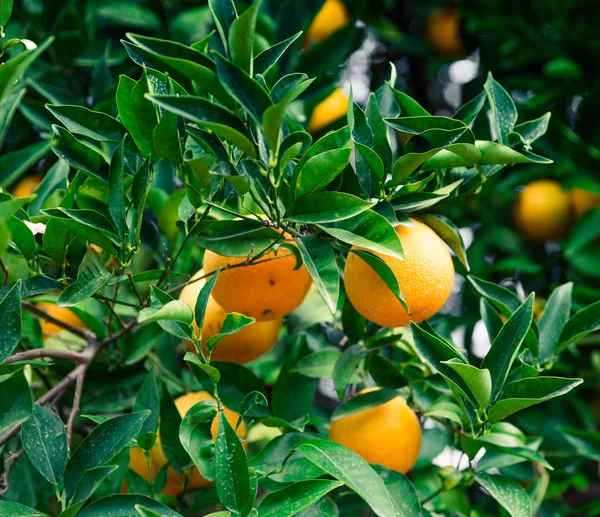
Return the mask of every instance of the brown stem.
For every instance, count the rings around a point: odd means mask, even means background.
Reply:
[[[145,302],[138,289],[136,285],[134,280],[133,280],[131,272],[127,272],[127,276],[129,280],[133,290],[139,301],[141,306],[144,307],[145,303]]]
[[[36,315],[76,335],[89,342],[96,340],[96,336],[91,331],[79,329],[56,318],[55,318],[37,307],[33,304],[28,302],[22,301],[21,304],[23,308]]]
[[[5,462],[6,466],[1,478],[0,479],[0,496],[5,494],[8,491],[10,484],[9,476],[19,456],[24,452],[24,448],[21,448],[20,450],[10,455]]]
[[[87,358],[87,356],[81,353],[65,350],[60,350],[40,348],[40,349],[27,350],[16,354],[6,359],[3,364],[9,364],[20,361],[46,358],[59,359],[78,363]]]
[[[74,399],[72,408],[68,419],[67,426],[67,435],[68,445],[70,449],[72,430],[75,419],[79,412],[82,393],[85,375],[85,372],[89,363],[85,363],[86,368],[81,370],[78,374],[76,378],[76,382]]]

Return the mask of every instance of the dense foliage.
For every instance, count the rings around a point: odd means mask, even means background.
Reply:
[[[496,1],[439,3],[308,1],[80,1],[0,0],[0,403],[0,516],[324,516],[549,515],[598,514],[600,443],[598,424],[600,297],[600,181],[597,170],[600,149],[595,113],[600,83],[593,63],[600,34],[596,4],[587,1],[512,3]]]

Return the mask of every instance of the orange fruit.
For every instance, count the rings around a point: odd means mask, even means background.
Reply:
[[[410,321],[418,323],[432,316],[444,305],[450,294],[454,279],[454,268],[451,256],[445,244],[435,232],[421,222],[411,219],[413,226],[398,225],[395,229],[404,249],[405,260],[376,253],[391,269],[396,277],[411,314],[408,314],[389,288],[376,272],[360,257],[352,252],[348,254],[344,272],[344,283],[349,300],[357,311],[367,319],[379,325],[389,327],[400,327],[408,325]],[[362,249],[354,246],[350,249]]]
[[[330,439],[352,450],[364,458],[367,462],[381,465],[389,469],[405,474],[414,466],[419,454],[422,437],[422,432],[419,421],[415,413],[407,404],[406,400],[402,397],[398,396],[384,403],[332,421],[329,434]],[[360,394],[376,390],[379,388],[363,389]]]
[[[203,400],[214,400],[212,396],[206,392],[192,392],[179,397],[174,401],[179,413],[182,417],[197,403]],[[139,448],[135,447],[130,449],[130,468],[140,475],[149,480],[149,473],[143,451]],[[182,475],[169,466],[167,473],[167,482],[163,493],[176,496],[180,494],[184,485]],[[160,445],[160,437],[158,435],[156,445],[150,450],[150,454],[153,477],[169,462]],[[215,484],[203,478],[197,468],[193,466],[188,469],[187,474],[189,480],[187,484],[187,489],[193,489],[211,486]],[[234,429],[240,414],[223,407],[225,416]],[[218,429],[218,416],[213,420],[211,431],[214,440],[216,440]],[[246,434],[246,425],[242,422],[236,432],[240,438],[244,438]]]
[[[580,188],[575,188],[568,191],[569,200],[574,221],[580,218],[588,211],[594,208],[600,207],[600,194]]]
[[[321,130],[342,117],[346,116],[348,108],[348,99],[343,91],[338,88],[330,95],[315,107],[313,111],[307,127],[308,133],[314,133]]]
[[[42,177],[38,176],[29,176],[20,180],[15,186],[12,191],[12,196],[15,198],[23,198],[27,197],[33,193],[42,180]]]
[[[302,45],[304,49],[310,47],[313,43],[317,43],[326,39],[331,35],[344,27],[348,25],[350,17],[344,3],[340,0],[326,0],[323,6],[314,19],[307,31]]]
[[[279,319],[252,323],[239,331],[222,339],[212,351],[211,360],[226,361],[241,364],[249,363],[269,351],[277,340],[283,321]],[[227,313],[211,296],[207,303],[202,333],[202,345],[204,346],[209,339],[220,332]],[[194,310],[197,298],[205,283],[205,279],[200,279],[184,287],[181,292],[179,299],[185,302]],[[200,270],[191,278],[194,280],[204,275],[204,270]],[[192,342],[187,342],[189,351],[195,352]],[[199,333],[195,320],[192,324],[197,334]]]
[[[56,319],[78,329],[86,329],[87,327],[83,321],[68,308],[64,307],[58,307],[55,303],[45,302],[37,302],[37,307]],[[40,324],[43,336],[46,337],[57,334],[65,330],[62,327],[43,318],[40,318]],[[52,294],[59,294],[58,291]]]
[[[291,312],[301,304],[307,294],[312,282],[310,275],[303,264],[298,270],[294,270],[296,258],[289,250],[279,249],[276,255],[273,250],[264,255],[254,263],[221,271],[212,291],[212,295],[215,301],[228,312],[237,312],[253,318],[257,321],[277,320]],[[208,250],[204,254],[203,269],[207,272],[213,272],[228,265],[244,263],[246,259],[242,257],[227,257]]]
[[[443,7],[433,11],[430,15],[427,23],[426,32],[426,38],[429,44],[438,55],[451,58],[462,57],[467,53],[463,43],[460,32],[461,19],[459,9],[447,7]]]
[[[561,237],[567,232],[570,222],[570,216],[569,197],[556,180],[543,179],[531,182],[519,193],[515,201],[514,210],[515,224],[522,234],[534,241],[541,242],[555,240]]]

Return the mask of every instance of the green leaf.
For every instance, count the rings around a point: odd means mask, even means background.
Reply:
[[[556,352],[559,353],[571,344],[576,342],[590,333],[600,329],[600,302],[597,302],[579,311],[568,320],[562,332]]]
[[[600,432],[596,431],[570,428],[560,428],[561,433],[576,450],[576,456],[588,458],[596,462],[600,461]]]
[[[391,127],[399,131],[413,135],[419,135],[429,130],[434,129],[454,130],[459,129],[465,129],[466,125],[461,120],[440,116],[414,116],[412,117],[388,118],[384,121]]]
[[[398,391],[390,389],[380,389],[355,395],[347,401],[343,403],[335,409],[332,415],[332,421],[334,421],[357,413],[361,411],[381,405],[395,398],[399,395]]]
[[[12,11],[13,5],[13,0],[0,0],[0,36],[4,37],[2,30],[6,25],[10,17]]]
[[[126,216],[126,204],[127,200],[123,191],[124,151],[125,136],[115,151],[111,160],[108,179],[109,187],[109,196],[108,209],[113,222],[120,235],[125,235],[127,227]]]
[[[48,517],[47,515],[25,505],[10,501],[0,501],[0,517]],[[2,2],[7,0],[0,0],[0,6],[2,6]],[[1,23],[0,28],[1,30]]]
[[[10,356],[18,344],[21,336],[21,291],[22,281],[18,280],[0,301],[0,364]]]
[[[142,436],[151,433],[157,433],[159,423],[160,407],[160,393],[154,366],[147,375],[138,392],[133,407],[133,412],[137,412],[145,410],[151,411],[143,424],[139,434]]]
[[[182,420],[179,431],[179,438],[181,443],[204,478],[210,481],[214,481],[215,477],[215,447],[211,432],[211,427],[214,420],[217,415],[217,406],[213,400],[204,400],[199,402],[189,409]]]
[[[205,128],[213,131],[227,141],[236,145],[252,158],[256,158],[256,152],[254,146],[245,126],[235,115],[226,109],[205,99],[191,96],[185,97],[161,95],[148,98],[160,107],[178,115]]]
[[[24,89],[14,91],[12,94],[8,95],[2,100],[0,102],[0,149],[2,149],[10,124],[26,93],[26,90]],[[1,4],[2,0],[0,0]]]
[[[268,107],[272,105],[271,100],[266,90],[243,70],[234,64],[226,60],[218,54],[215,54],[215,59],[218,77],[226,90],[260,126],[263,114]]]
[[[265,496],[258,507],[258,517],[291,517],[320,499],[333,490],[343,485],[343,482],[337,481],[318,479],[313,480],[299,481],[281,489],[270,493]]]
[[[336,313],[339,294],[340,284],[340,275],[333,250],[327,241],[318,237],[312,236],[307,236],[295,239],[303,262],[314,281],[316,286],[332,313]]]
[[[147,81],[144,81],[144,77],[138,82],[122,74],[119,80],[116,96],[116,102],[120,119],[137,146],[147,155],[151,152],[152,133],[157,122],[151,124],[149,128],[143,126],[145,121],[141,114],[138,118],[141,104],[144,99],[143,95],[148,92]]]
[[[513,131],[517,132],[527,144],[530,144],[545,134],[548,128],[551,115],[551,113],[549,112],[538,118],[514,126]]]
[[[204,221],[197,226],[197,240],[201,246],[226,256],[237,257],[248,257],[253,251],[257,252],[271,246],[282,236],[273,229],[265,227],[261,221],[250,219],[238,220]]]
[[[460,375],[467,385],[470,391],[482,408],[487,408],[491,399],[492,387],[492,381],[490,371],[486,369],[480,369],[456,359],[442,362],[447,365]]]
[[[333,382],[340,401],[344,402],[346,389],[359,365],[364,359],[369,351],[360,345],[352,345],[343,350],[342,356],[341,356],[335,365],[333,372]]]
[[[400,288],[398,280],[394,272],[385,260],[371,252],[359,249],[354,249],[350,252],[357,255],[369,265],[386,284],[396,298],[402,305],[407,312],[410,312]]]
[[[316,193],[302,195],[296,199],[288,209],[285,217],[287,220],[299,223],[322,223],[333,222],[349,218],[365,211],[372,207],[376,203],[367,201],[347,193],[337,192],[314,192]]]
[[[238,313],[229,313],[226,317],[219,333],[211,337],[206,343],[206,347],[209,353],[217,346],[220,341],[226,337],[239,331],[243,328],[255,322],[254,318],[249,317]]]
[[[539,361],[543,364],[549,361],[553,358],[560,340],[561,334],[569,318],[571,311],[571,300],[573,284],[569,282],[553,290],[553,291],[544,308],[544,311],[538,324],[539,330]]]
[[[41,160],[51,150],[51,143],[48,141],[42,141],[15,151],[2,153],[0,156],[0,186],[6,187],[15,180]]]
[[[264,76],[268,73],[290,46],[303,34],[299,32],[294,35],[264,50],[255,57],[253,61],[254,73],[263,75]]]
[[[580,251],[589,244],[597,239],[600,234],[600,210],[596,209],[591,209],[578,220],[574,224],[571,234],[564,252],[569,259],[573,260]]]
[[[460,120],[467,125],[471,124],[475,119],[481,111],[485,103],[487,97],[485,91],[482,92],[459,108],[454,114],[452,118]]]
[[[260,406],[264,407],[268,407],[268,401],[266,397],[262,392],[256,391],[252,391],[245,396],[240,406],[240,416],[242,417],[248,414],[253,412]]]
[[[141,323],[148,321],[169,321],[180,322],[190,326],[194,318],[193,312],[187,303],[180,300],[171,300],[158,309],[154,308],[150,308],[142,309],[139,314],[138,322]]]
[[[325,223],[317,225],[327,233],[343,242],[364,248],[372,252],[391,256],[403,260],[404,256],[402,246],[399,238],[393,226],[381,215],[371,210],[368,210],[348,219],[332,223]]]
[[[513,129],[516,123],[518,115],[516,107],[513,100],[508,92],[495,80],[490,72],[484,85],[484,89],[486,93],[491,110],[492,125],[494,130],[495,135],[499,142],[503,144],[506,142],[507,136]]]
[[[479,294],[489,300],[493,305],[497,307],[504,316],[508,317],[519,308],[521,302],[516,294],[507,288],[486,280],[485,280],[469,275],[467,278]]]
[[[367,369],[370,374],[378,385],[387,388],[395,388],[395,389],[406,386],[408,382],[407,378],[402,375],[398,367],[390,360],[380,355],[376,351],[369,354],[367,361]]]
[[[84,440],[72,454],[67,464],[64,476],[64,486],[67,497],[71,497],[75,494],[78,485],[87,470],[104,465],[120,452],[140,431],[144,421],[149,415],[150,411],[142,411],[112,418],[96,427]]]
[[[253,69],[253,54],[256,24],[261,5],[261,0],[255,0],[239,17],[232,22],[228,36],[229,50],[229,55],[232,63],[238,66],[247,73],[251,78],[254,74]]]
[[[36,248],[36,244],[34,236],[32,232],[24,222],[24,221],[14,216],[12,216],[4,222],[12,239],[13,243],[17,246],[19,250],[27,260],[31,260],[35,254]]]
[[[498,312],[486,298],[480,298],[480,310],[481,316],[487,331],[490,342],[492,342],[504,324],[504,322],[501,316]]]
[[[395,100],[400,107],[402,112],[403,116],[411,117],[430,116],[429,112],[422,107],[419,103],[408,95],[395,89],[388,81],[387,84],[392,92]]]
[[[63,307],[72,307],[88,299],[105,285],[111,276],[104,264],[99,253],[91,247],[89,247],[78,269],[77,280],[62,291],[58,299],[58,306]]]
[[[487,369],[490,371],[492,383],[492,395],[491,399],[493,403],[499,398],[512,365],[528,332],[533,320],[533,304],[535,296],[533,292],[522,304],[513,315],[509,318],[493,341],[491,348],[482,363],[482,369]]]
[[[494,476],[483,473],[477,473],[474,479],[513,517],[532,517],[532,512],[530,499],[524,488],[517,482],[511,479],[499,476]]]
[[[300,445],[297,450],[312,462],[333,477],[341,481],[366,501],[377,516],[382,517],[395,517],[396,513],[392,501],[383,481],[362,457],[339,444],[325,440],[317,440]]]
[[[55,138],[52,143],[52,149],[55,154],[75,169],[82,171],[91,176],[106,182],[108,178],[108,169],[106,161],[102,155],[75,138],[69,131],[59,126],[54,125]]]
[[[228,38],[231,26],[237,17],[237,12],[233,0],[209,0],[208,4],[212,14],[215,25],[218,31],[224,46],[227,50]]]
[[[306,161],[297,178],[296,189],[296,195],[306,194],[316,192],[323,189],[330,183],[345,169],[349,162],[352,150],[349,146],[345,148],[329,150],[312,157]]]
[[[77,517],[105,517],[109,516],[122,517],[140,517],[135,506],[141,506],[157,513],[163,517],[182,517],[181,515],[168,507],[148,497],[135,494],[118,494],[104,497],[93,502],[84,508],[81,512],[77,514]]]
[[[325,378],[332,378],[335,365],[341,356],[342,354],[337,348],[330,348],[317,351],[302,358],[296,363],[291,372],[301,374],[305,376],[318,379]]]
[[[246,455],[239,438],[231,426],[222,410],[219,414],[219,426],[216,443],[215,473],[217,494],[220,500],[227,509],[233,512],[238,512],[245,506],[250,494],[250,480]]]
[[[470,270],[465,246],[459,230],[448,218],[440,214],[422,214],[420,217],[448,246],[454,253],[460,261],[465,267],[468,272]]]
[[[420,503],[415,489],[410,480],[404,474],[389,470],[376,464],[373,468],[383,480],[390,494],[393,503],[398,513],[399,517],[423,517]]]
[[[424,417],[435,418],[440,418],[447,419],[463,427],[464,412],[459,405],[446,401],[441,401],[429,406],[423,414]]]
[[[21,437],[24,449],[32,464],[49,483],[57,485],[64,472],[67,461],[68,451],[67,437],[65,427],[58,415],[52,410],[42,406],[34,405],[32,417],[23,424],[21,432]]]
[[[583,379],[574,379],[554,377],[534,377],[532,378],[526,378],[515,381],[507,385],[502,397],[489,411],[489,419],[491,423],[499,421],[514,413],[526,408],[553,398],[564,395],[582,383]]]
[[[451,360],[453,364],[467,364],[463,356],[449,343],[422,328],[425,324],[418,325],[412,322],[410,324],[416,349],[433,368],[437,371],[454,387],[466,398],[474,405],[478,403],[463,378],[447,363]]]
[[[213,289],[218,277],[220,270],[217,270],[204,284],[201,289],[195,303],[194,315],[196,324],[200,330],[202,329],[207,305]]]
[[[119,142],[125,137],[125,131],[122,125],[114,118],[104,113],[91,110],[82,106],[70,105],[47,104],[46,107],[54,116],[62,122],[71,133],[81,135],[102,142]]]
[[[31,390],[23,370],[19,370],[11,375],[8,379],[4,380],[0,383],[0,391],[3,395],[0,398],[0,437],[14,426],[20,424],[28,419],[32,413],[33,405]]]

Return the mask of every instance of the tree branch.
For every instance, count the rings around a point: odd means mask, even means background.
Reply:
[[[85,329],[79,329],[56,318],[55,318],[37,307],[33,304],[22,300],[21,304],[23,308],[36,315],[76,335],[89,342],[97,340],[94,333]]]
[[[68,446],[70,449],[73,425],[76,417],[79,413],[81,398],[86,370],[88,362],[85,366],[86,368],[81,370],[77,375],[76,380],[75,392],[73,404],[68,420],[67,425],[67,436]]]
[[[24,361],[34,359],[50,358],[55,359],[59,359],[78,363],[86,359],[87,356],[81,353],[67,350],[63,350],[40,348],[38,349],[26,350],[26,351],[18,353],[6,359],[3,364],[9,364],[20,361]]]
[[[5,462],[6,466],[1,478],[0,479],[1,483],[0,490],[0,496],[5,494],[8,491],[10,484],[9,476],[19,456],[24,452],[24,448],[22,448],[18,451],[10,455]]]

